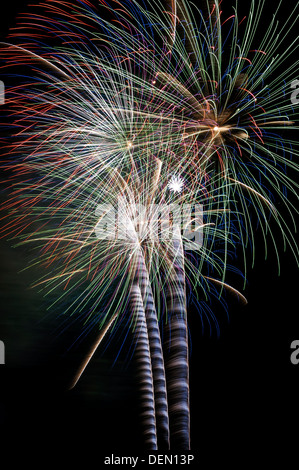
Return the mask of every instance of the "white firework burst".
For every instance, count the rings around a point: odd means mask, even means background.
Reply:
[[[180,193],[183,189],[184,185],[184,183],[183,179],[179,176],[173,175],[170,180],[167,186],[168,186],[169,190],[170,190],[176,193]]]

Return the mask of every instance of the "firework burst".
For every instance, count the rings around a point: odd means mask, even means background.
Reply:
[[[99,2],[98,11],[86,0],[74,4],[52,0],[41,5],[45,14],[25,16],[2,47],[6,69],[16,65],[33,71],[33,78],[10,88],[7,94],[13,117],[14,144],[8,144],[3,167],[11,171],[10,186],[11,195],[4,207],[10,214],[2,233],[13,234],[21,244],[32,243],[38,248],[38,262],[47,267],[47,274],[36,282],[49,293],[62,284],[65,289],[62,297],[55,300],[55,305],[67,295],[75,297],[67,311],[78,312],[87,320],[99,314],[100,338],[93,347],[93,352],[105,334],[130,311],[130,325],[136,340],[136,352],[140,365],[146,444],[149,448],[165,447],[190,448],[187,311],[186,284],[201,299],[218,289],[235,294],[246,303],[244,296],[226,282],[230,251],[241,245],[246,279],[247,245],[255,246],[254,216],[264,237],[266,250],[269,235],[278,253],[269,217],[278,225],[284,241],[298,257],[293,234],[295,208],[291,201],[298,187],[286,172],[299,169],[294,159],[299,156],[295,144],[287,133],[295,129],[293,105],[281,97],[283,83],[291,83],[299,64],[287,65],[282,78],[278,71],[297,47],[293,42],[280,57],[274,55],[285,39],[284,33],[295,23],[295,14],[278,35],[275,20],[271,21],[261,44],[256,48],[254,38],[261,19],[263,3],[251,3],[247,20],[239,19],[236,7],[230,17],[224,18],[218,1],[196,7],[180,0],[166,4],[155,0],[149,10],[134,0],[122,2]],[[191,211],[177,226],[175,222],[174,206]],[[190,231],[196,239],[196,230],[202,233],[200,246],[190,243]],[[165,343],[161,342],[159,321],[165,326]],[[76,382],[90,359],[89,354],[72,385]],[[204,207],[203,216],[193,211],[196,205]],[[284,217],[285,211],[292,217],[290,226]],[[76,295],[79,285],[84,285],[83,291]]]

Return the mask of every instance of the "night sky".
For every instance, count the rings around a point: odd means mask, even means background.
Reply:
[[[76,342],[81,332],[80,322],[71,323],[61,311],[59,315],[47,311],[47,303],[38,291],[28,287],[38,274],[38,268],[20,273],[30,262],[31,253],[23,248],[12,248],[10,242],[2,239],[0,243],[1,274],[0,299],[0,338],[6,345],[6,365],[0,365],[0,424],[4,432],[1,442],[7,442],[3,448],[12,448],[12,461],[19,456],[17,450],[23,449],[29,457],[38,449],[46,455],[63,453],[72,457],[81,454],[88,460],[97,458],[100,466],[104,456],[114,451],[122,455],[137,455],[142,443],[134,360],[126,362],[126,346],[115,364],[121,342],[112,344],[104,351],[100,348],[86,370],[76,388],[68,392],[68,385],[82,357],[96,334],[94,330]],[[250,458],[257,459],[260,454],[266,461],[278,453],[291,455],[298,444],[298,407],[299,367],[290,363],[291,341],[299,339],[298,302],[298,269],[289,248],[284,254],[281,238],[276,242],[281,253],[281,275],[277,276],[277,266],[273,247],[269,246],[268,260],[264,258],[262,238],[257,229],[257,253],[254,267],[249,269],[247,286],[244,293],[249,303],[243,306],[227,295],[229,321],[223,308],[215,307],[220,327],[219,339],[214,327],[211,336],[207,324],[203,333],[198,313],[190,308],[189,315],[191,338],[190,381],[191,387],[191,434],[192,450],[212,464],[215,458],[228,462],[237,458],[241,462]],[[1,17],[1,38],[5,38],[9,24],[13,25],[17,14],[28,2],[15,1],[7,5],[7,11]],[[270,15],[275,2],[268,2]],[[3,190],[0,200],[5,200],[7,193]],[[288,15],[284,8],[282,14]]]

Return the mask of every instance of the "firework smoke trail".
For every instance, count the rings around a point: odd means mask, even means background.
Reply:
[[[184,255],[183,251],[182,240],[179,238],[173,241],[174,253],[173,263],[174,277],[174,282],[171,283],[172,289],[168,285],[167,294],[167,305],[168,317],[165,334],[165,348],[168,391],[170,420],[170,438],[174,449],[190,449],[190,415],[189,392],[189,362],[188,339],[186,294],[184,264]]]
[[[140,364],[139,369],[140,390],[141,400],[144,409],[141,414],[144,423],[145,435],[145,443],[146,447],[153,450],[157,450],[157,437],[155,409],[155,403],[152,370],[152,361],[149,340],[143,301],[138,276],[132,287],[130,293],[130,301],[132,305],[132,312],[135,318],[136,353],[136,357]],[[137,265],[135,270],[138,270]]]
[[[139,256],[138,263],[138,277],[143,300],[145,307],[145,314],[149,339],[150,354],[152,366],[156,416],[157,424],[157,438],[159,445],[159,449],[169,449],[170,444],[169,427],[168,407],[165,372],[164,362],[158,319],[150,281],[147,268],[146,268],[143,256]]]
[[[279,59],[275,51],[283,44],[285,32],[296,22],[295,12],[278,34],[278,25],[273,18],[258,49],[252,44],[261,19],[263,2],[251,4],[247,21],[238,18],[236,8],[230,18],[223,18],[218,2],[207,2],[206,13],[182,0],[169,2],[169,9],[160,1],[153,2],[154,12],[135,2],[100,2],[100,16],[87,0],[74,4],[52,0],[43,4],[45,14],[23,19],[25,31],[31,30],[33,36],[21,34],[22,28],[9,38],[16,46],[3,45],[7,65],[34,66],[35,76],[30,83],[19,84],[8,93],[8,100],[16,117],[14,123],[19,140],[14,147],[8,146],[4,167],[15,169],[18,183],[12,183],[13,193],[6,205],[12,218],[3,231],[16,234],[21,242],[40,244],[44,263],[53,272],[39,281],[50,292],[60,285],[66,285],[65,296],[70,294],[87,279],[88,285],[67,310],[77,311],[88,319],[100,309],[100,324],[104,329],[116,310],[120,319],[135,275],[132,265],[132,241],[124,243],[111,235],[111,240],[99,241],[94,233],[100,216],[95,214],[98,204],[116,204],[118,195],[124,195],[135,204],[147,204],[155,200],[169,202],[169,193],[183,177],[187,189],[180,194],[179,203],[203,203],[205,208],[205,235],[197,263],[181,258],[172,276],[175,251],[172,243],[148,243],[152,233],[146,231],[133,245],[133,253],[143,244],[148,248],[143,251],[148,272],[142,271],[140,285],[133,284],[138,322],[142,311],[139,288],[145,311],[153,306],[150,290],[144,288],[148,278],[156,299],[162,295],[166,312],[164,322],[173,317],[171,309],[179,309],[185,322],[184,278],[205,296],[211,283],[235,291],[224,283],[230,247],[238,243],[243,248],[245,277],[246,271],[247,246],[251,243],[254,256],[253,211],[263,233],[267,252],[267,234],[271,237],[278,252],[269,222],[270,213],[280,229],[285,243],[297,254],[292,230],[276,207],[274,195],[292,218],[295,210],[285,191],[296,196],[297,185],[286,174],[285,169],[297,170],[295,141],[283,137],[278,145],[277,130],[283,128],[296,129],[287,114],[297,115],[291,104],[281,99],[281,85],[295,77],[297,61],[274,79],[270,76],[280,68],[298,45],[288,44]],[[172,341],[172,347],[186,356],[188,344],[186,336],[183,343]],[[218,279],[200,274],[206,263],[213,269]],[[162,161],[162,169],[157,182],[152,184],[158,158]],[[179,419],[179,432],[188,434],[188,419]],[[158,266],[168,274],[168,288],[162,281]],[[113,303],[108,309],[101,308],[110,292]],[[213,249],[220,239],[223,243],[222,253]],[[147,324],[148,334],[153,333],[153,345],[159,338]],[[152,357],[146,368],[154,374]],[[176,409],[174,396],[169,398],[172,410]],[[61,38],[61,45],[53,49],[51,44]],[[30,220],[40,220],[36,231]],[[152,422],[150,433],[152,446],[154,430]],[[36,38],[44,36],[42,45]],[[169,370],[175,372],[174,361]]]

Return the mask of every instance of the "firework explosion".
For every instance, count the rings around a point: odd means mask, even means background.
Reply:
[[[278,59],[274,52],[286,41],[285,32],[295,24],[295,14],[278,34],[275,18],[271,22],[258,49],[253,43],[261,21],[263,2],[251,4],[247,19],[239,18],[237,7],[229,17],[223,17],[219,2],[207,2],[198,8],[184,1],[154,2],[149,9],[134,1],[99,1],[96,10],[88,0],[73,4],[51,0],[40,5],[43,13],[24,16],[2,47],[6,70],[16,66],[27,71],[22,75],[33,77],[9,89],[6,97],[13,117],[14,143],[8,143],[3,167],[13,173],[9,180],[11,195],[4,206],[10,217],[3,229],[4,236],[11,233],[22,244],[33,244],[38,250],[37,262],[46,267],[45,276],[35,283],[49,293],[64,285],[64,294],[55,300],[54,307],[69,296],[73,299],[66,312],[76,313],[86,321],[97,317],[101,335],[93,348],[93,353],[105,335],[129,318],[139,366],[146,448],[190,448],[188,344],[187,321],[187,286],[199,302],[214,294],[217,299],[225,290],[246,303],[244,296],[225,281],[231,253],[240,245],[243,253],[244,275],[246,280],[248,247],[255,258],[254,216],[266,243],[271,237],[278,254],[270,221],[278,226],[284,241],[297,257],[294,229],[283,217],[296,212],[291,201],[298,187],[286,172],[298,170],[296,144],[287,133],[295,129],[295,112],[291,103],[281,97],[282,87],[294,80],[298,62],[285,69],[282,77],[278,72],[297,47],[289,43]],[[204,208],[203,215],[191,210],[176,225],[173,206],[182,211],[197,205]],[[200,244],[190,242],[190,233],[195,237],[201,232]],[[76,383],[92,354],[84,362],[72,385]],[[162,343],[160,329],[165,329]],[[101,233],[105,221],[105,238]]]

